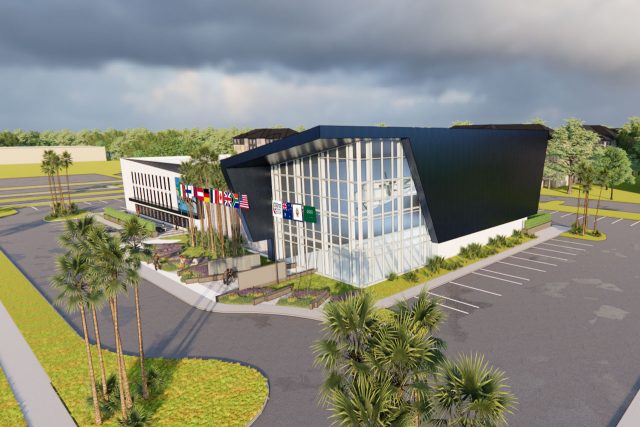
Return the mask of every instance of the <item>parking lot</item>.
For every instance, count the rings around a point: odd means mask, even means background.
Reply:
[[[433,289],[431,294],[440,298],[447,318],[437,335],[445,339],[448,345],[448,355],[453,356],[459,352],[482,352],[493,365],[506,371],[509,385],[519,401],[518,409],[509,419],[509,425],[526,426],[615,426],[640,386],[637,356],[640,352],[640,342],[637,338],[640,309],[640,222],[607,218],[599,218],[599,228],[608,235],[607,241],[587,241],[558,236]],[[569,226],[576,215],[550,211],[555,223]]]

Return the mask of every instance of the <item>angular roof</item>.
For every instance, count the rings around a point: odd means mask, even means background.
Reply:
[[[618,130],[602,125],[584,125],[583,127],[588,130],[592,131],[596,133],[603,139],[612,141],[616,139],[618,134]]]
[[[538,124],[473,124],[469,125],[457,125],[451,126],[451,128],[470,129],[484,129],[507,130],[543,130],[552,131],[552,129],[544,125]]]
[[[289,128],[260,128],[258,129],[254,129],[248,132],[233,137],[233,139],[263,139],[276,140],[284,138],[299,132]]]

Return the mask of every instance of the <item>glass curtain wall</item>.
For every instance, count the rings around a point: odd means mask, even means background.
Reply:
[[[320,274],[361,287],[381,281],[391,272],[399,274],[423,266],[430,254],[430,240],[400,139],[362,139],[345,141],[346,145],[292,161],[272,166],[271,175],[274,200],[313,206],[317,209],[317,223],[306,223],[274,217],[276,257],[296,265],[297,269],[316,268]]]

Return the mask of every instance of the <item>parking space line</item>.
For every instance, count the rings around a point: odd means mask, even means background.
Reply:
[[[612,224],[616,224],[618,222],[622,221],[623,219],[624,218],[620,218],[612,222]]]
[[[30,206],[31,208],[37,211],[39,210],[39,209],[33,206]]]
[[[469,313],[465,311],[455,308],[451,307],[441,303],[436,303],[439,305],[445,308],[446,308],[459,312],[463,313],[468,315]]]
[[[556,211],[551,212],[550,214],[552,215],[559,212],[559,211],[556,210]]]
[[[514,256],[509,257],[530,262],[547,265],[553,266],[557,267],[559,265],[551,263],[542,261],[534,260],[522,257]]]
[[[107,204],[108,204],[108,202],[103,200],[101,200],[100,203]]]
[[[638,222],[634,222],[634,223],[629,226],[632,227],[638,224],[639,222],[640,224],[640,221],[636,221]]]
[[[541,248],[543,247],[536,246],[531,249],[541,250],[545,250],[543,251],[558,253],[568,255],[577,256],[577,254],[573,253],[566,252],[553,249]]]
[[[521,280],[530,281],[530,279],[522,277],[504,273],[486,269],[483,268],[479,270],[486,271],[492,273],[506,276],[516,278]]]
[[[453,301],[457,303],[469,306],[475,308],[479,309],[481,307],[465,302],[461,301],[448,297],[441,295],[436,294],[431,292],[429,292],[429,294],[437,297]]]
[[[574,214],[572,213],[568,213],[566,214],[561,216],[561,218],[563,218],[567,216]]]
[[[476,272],[472,272],[472,274],[489,278],[493,279],[507,282],[512,283],[519,285],[524,285],[522,283],[506,279],[489,275],[484,274]]]
[[[89,202],[85,202],[87,201],[83,202],[83,203],[88,205],[91,206],[93,205]]]
[[[459,283],[453,281],[447,282],[458,286],[467,288],[478,291],[497,296],[501,297],[502,295],[497,293],[481,289]]]
[[[546,270],[539,269],[531,267],[525,266],[520,265],[506,262],[502,261],[498,261],[498,263],[504,264],[525,269],[543,272],[547,273],[546,272]]]
[[[560,245],[544,242],[543,242],[539,244],[541,244],[564,248],[573,250],[586,251],[586,249]]]
[[[546,255],[542,254],[532,253],[527,251],[523,251],[520,253],[524,253],[532,255],[545,257],[549,258],[556,259],[566,262],[569,260],[564,258],[559,257]]]
[[[551,239],[555,242],[559,242],[569,244],[579,245],[583,246],[587,246],[591,247],[594,245],[584,243],[569,241],[570,240],[565,240]]]

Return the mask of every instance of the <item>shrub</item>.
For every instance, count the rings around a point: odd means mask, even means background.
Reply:
[[[580,226],[578,222],[574,222],[571,226],[569,232],[573,234],[580,234],[582,230],[581,224]]]
[[[481,251],[481,257],[487,257],[495,254],[498,253],[498,248],[492,245],[485,245],[487,246],[482,246]]]
[[[523,232],[522,230],[518,230],[514,229],[512,233],[512,238],[521,239],[523,236]]]
[[[476,243],[472,243],[466,246],[465,246],[460,249],[459,256],[466,259],[471,259],[480,258],[482,255],[482,245]]]
[[[436,273],[441,269],[445,268],[446,262],[445,258],[441,256],[434,256],[428,259],[426,266],[427,270],[433,273]]]
[[[104,208],[104,215],[112,218],[122,223],[126,222],[129,218],[136,217],[136,215],[124,212],[108,207]],[[155,223],[141,218],[139,218],[140,221],[144,226],[147,229],[152,233],[155,233],[156,229],[155,228]]]
[[[397,278],[397,274],[394,272],[390,272],[386,277],[387,280],[390,281],[395,281]]]
[[[463,263],[462,259],[461,259],[457,257],[446,259],[445,262],[444,268],[451,271],[459,268],[462,267]]]
[[[415,271],[410,271],[406,273],[401,276],[406,280],[410,282],[417,282],[418,280],[418,276]]]
[[[498,235],[494,237],[488,239],[488,245],[498,248],[504,247],[507,246],[507,238],[503,235]]]
[[[590,234],[595,237],[599,237],[603,234],[598,230],[594,230],[589,233]]]

